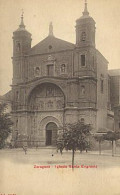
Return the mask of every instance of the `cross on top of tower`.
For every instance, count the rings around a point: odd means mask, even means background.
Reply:
[[[24,11],[22,8],[22,12],[21,17],[23,17]]]
[[[22,8],[21,20],[21,22],[19,26],[21,28],[25,28],[24,21],[23,20],[23,16],[24,12]]]
[[[85,5],[83,15],[87,16],[88,14],[89,16],[89,13],[87,9],[87,0],[85,0]]]

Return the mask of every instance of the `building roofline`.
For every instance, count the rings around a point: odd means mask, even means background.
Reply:
[[[108,69],[108,74],[111,76],[120,76],[120,69],[110,69],[109,71]]]

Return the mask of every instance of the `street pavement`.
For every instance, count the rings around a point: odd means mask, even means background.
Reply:
[[[35,148],[27,150],[27,154],[21,149],[6,149],[0,150],[0,195],[104,195],[102,194],[111,195],[120,195],[120,156],[111,157],[111,151],[102,151],[102,155],[98,155],[98,151],[92,151],[87,153],[83,152],[82,155],[80,152],[76,152],[75,155],[74,172],[71,166],[72,155],[71,151],[63,151],[63,154],[57,153],[56,148],[38,148],[37,151]]]

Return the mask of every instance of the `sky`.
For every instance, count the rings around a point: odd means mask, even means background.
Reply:
[[[32,35],[32,46],[33,46],[45,38],[48,34],[49,24],[52,20],[54,32],[55,37],[74,43],[75,43],[75,29],[76,21],[82,14],[84,7],[84,0],[0,0],[0,95],[3,95],[11,89],[12,79],[12,60],[11,60],[13,49],[13,41],[12,39],[13,33],[18,27],[20,23],[20,19],[23,8],[24,12],[24,21],[26,28]],[[96,23],[96,47],[105,57],[109,62],[109,69],[120,69],[120,64],[119,60],[120,52],[120,0],[88,0],[88,10],[90,14],[94,19]]]

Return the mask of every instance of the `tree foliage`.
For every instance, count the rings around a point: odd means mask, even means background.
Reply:
[[[3,103],[4,104],[0,104],[0,148],[4,147],[4,143],[8,136],[11,131],[11,127],[13,124],[12,120],[11,122],[10,114],[6,112],[7,108],[7,104]]]
[[[85,150],[88,146],[89,145],[88,141],[88,137],[90,134],[91,127],[90,125],[86,125],[80,122],[77,122],[79,123],[69,124],[64,128],[63,136],[64,144],[64,148],[67,150],[76,150],[74,151],[79,150],[81,151]]]
[[[85,124],[79,121],[77,123],[69,124],[65,125],[63,129],[63,133],[59,140],[58,144],[57,145],[57,146],[59,150],[63,150],[65,148],[67,150],[72,150],[72,165],[74,165],[74,154],[76,150],[80,150],[82,153],[82,151],[90,148],[89,138],[91,129],[91,125],[89,124]]]
[[[114,153],[113,142],[119,139],[120,139],[120,132],[118,131],[109,131],[103,136],[104,140],[111,141],[112,143],[112,156],[114,156]]]
[[[115,141],[119,139],[120,139],[120,132],[116,131],[118,132],[114,131],[109,131],[104,135],[104,139],[110,141]]]

